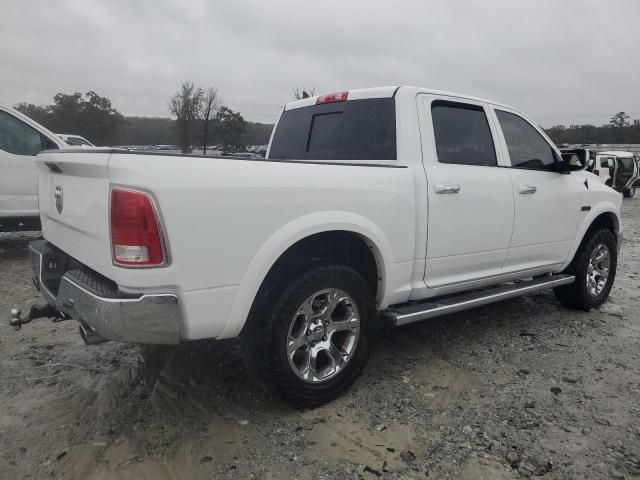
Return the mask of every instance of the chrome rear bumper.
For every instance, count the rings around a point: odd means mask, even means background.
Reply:
[[[31,242],[29,249],[34,277],[34,283],[48,303],[57,310],[72,318],[84,323],[102,338],[121,342],[155,344],[178,344],[181,339],[181,313],[176,295],[172,293],[160,293],[131,295],[120,292],[116,284],[81,265],[63,252],[44,240]]]

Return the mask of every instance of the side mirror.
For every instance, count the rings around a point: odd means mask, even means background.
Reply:
[[[572,171],[583,170],[587,165],[589,158],[589,149],[563,149],[561,152],[561,157],[558,161],[558,171],[562,173],[568,173]]]

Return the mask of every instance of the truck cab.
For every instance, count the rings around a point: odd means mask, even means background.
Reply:
[[[12,230],[30,228],[38,228],[39,222],[39,215],[37,193],[37,183],[38,171],[36,163],[38,153],[44,150],[60,149],[68,146],[60,138],[41,125],[9,106],[0,103],[0,230]]]

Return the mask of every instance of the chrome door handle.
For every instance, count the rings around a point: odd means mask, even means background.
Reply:
[[[436,184],[434,187],[436,195],[437,194],[446,194],[459,193],[461,187],[457,184]]]
[[[531,194],[536,193],[537,189],[537,187],[536,186],[528,185],[520,185],[518,188],[520,194]]]

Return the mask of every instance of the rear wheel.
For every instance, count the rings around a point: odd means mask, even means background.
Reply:
[[[617,252],[616,239],[613,232],[607,229],[599,229],[588,232],[573,260],[565,272],[575,275],[576,279],[574,283],[554,289],[556,296],[561,302],[567,306],[588,311],[603,304],[608,297],[614,281],[617,267]]]
[[[263,379],[286,401],[298,406],[311,407],[325,403],[333,399],[352,384],[365,366],[369,351],[369,331],[375,315],[374,300],[368,284],[357,272],[346,266],[327,264],[314,267],[302,274],[286,288],[268,312],[263,340],[267,344],[257,354],[256,364]]]
[[[632,188],[625,189],[623,192],[623,196],[626,198],[632,198],[634,197],[636,192],[636,188],[634,187],[630,187]]]

